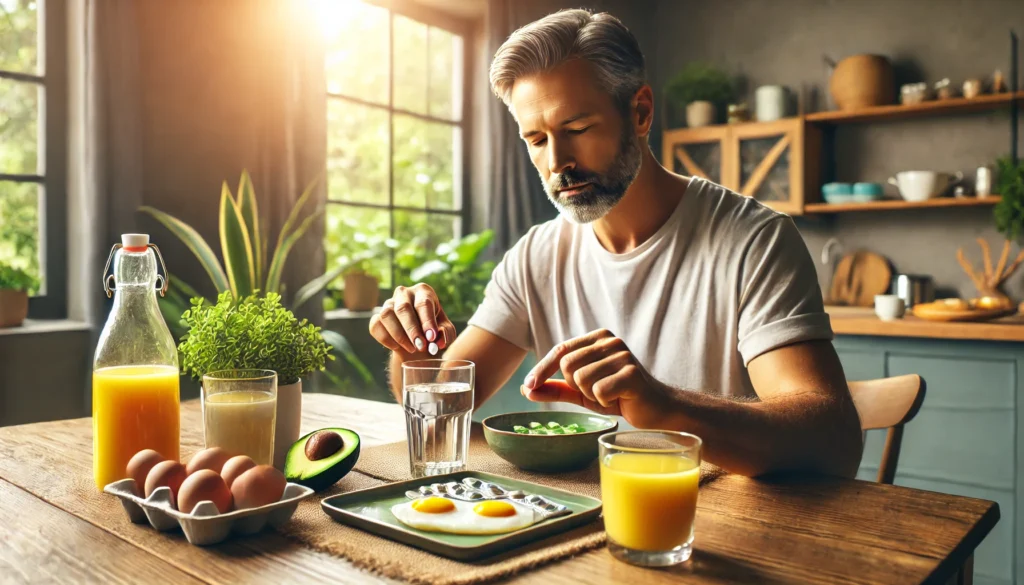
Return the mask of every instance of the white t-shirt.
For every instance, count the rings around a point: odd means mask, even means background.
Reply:
[[[795,225],[789,217],[706,180],[692,177],[684,195],[669,219],[647,242],[624,254],[612,254],[600,244],[591,225],[577,225],[560,217],[534,227],[508,252],[493,273],[483,302],[469,322],[541,357],[561,342],[604,327],[623,340],[644,367],[659,381],[681,389],[700,390],[727,396],[754,396],[746,365],[761,353],[795,342],[833,338],[830,321],[824,309],[813,262]]]

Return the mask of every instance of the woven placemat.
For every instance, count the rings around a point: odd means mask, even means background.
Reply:
[[[320,496],[302,501],[292,521],[279,529],[283,534],[316,550],[342,556],[357,566],[389,578],[399,579],[418,584],[456,585],[481,583],[513,575],[549,562],[568,557],[602,546],[607,541],[602,522],[598,521],[481,560],[465,562],[445,558],[344,525],[328,517],[320,507]],[[477,424],[471,433],[468,468],[541,484],[593,497],[600,497],[599,470],[596,463],[581,471],[550,475],[524,472],[501,459],[489,449]],[[398,442],[362,450],[355,470],[321,496],[327,497],[335,494],[368,488],[410,478],[406,442]],[[702,484],[719,476],[722,472],[712,466],[702,467]]]

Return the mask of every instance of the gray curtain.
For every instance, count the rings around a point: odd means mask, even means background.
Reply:
[[[136,230],[135,211],[140,204],[143,187],[141,90],[139,76],[139,51],[134,0],[86,0],[69,3],[69,79],[68,292],[69,318],[90,324],[95,338],[105,316],[105,299],[101,276],[108,252],[121,233]]]
[[[553,218],[557,213],[545,195],[542,184],[529,158],[526,146],[519,136],[516,122],[502,101],[495,98],[488,100],[487,115],[490,132],[487,146],[490,162],[491,180],[490,184],[488,226],[495,231],[496,250],[503,251],[511,247],[535,224]],[[514,0],[491,0],[488,5],[486,29],[488,61],[512,31],[530,21],[523,4]]]

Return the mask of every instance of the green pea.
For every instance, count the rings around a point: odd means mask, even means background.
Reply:
[[[538,422],[530,422],[529,424],[529,428],[532,429],[538,429],[542,428],[542,425]]]
[[[519,425],[514,425],[513,428],[514,432],[522,434],[526,434],[530,432],[529,431],[526,427]]]

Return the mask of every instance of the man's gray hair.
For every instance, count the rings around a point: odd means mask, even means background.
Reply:
[[[567,9],[548,15],[513,32],[497,51],[490,67],[490,80],[493,92],[508,106],[514,82],[519,78],[550,70],[571,59],[583,59],[591,64],[601,84],[612,96],[618,106],[625,107],[634,94],[646,83],[645,61],[637,40],[618,19],[607,13],[592,14],[583,9]]]

